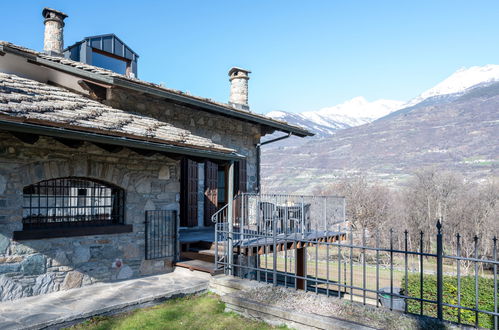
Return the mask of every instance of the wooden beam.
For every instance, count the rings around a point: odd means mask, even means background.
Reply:
[[[105,100],[107,96],[107,88],[101,85],[84,80],[78,80],[78,83],[82,88],[88,92],[91,99],[99,101]]]
[[[297,269],[296,274],[297,276],[306,277],[307,272],[306,271],[306,248],[300,248],[296,249],[296,267]],[[296,285],[297,289],[301,289],[303,290],[305,289],[306,281],[305,279],[301,279],[297,278],[296,281]]]
[[[39,139],[40,136],[36,134],[24,133],[15,132],[11,132],[12,135],[23,142],[24,143],[28,144],[32,144],[36,143]]]

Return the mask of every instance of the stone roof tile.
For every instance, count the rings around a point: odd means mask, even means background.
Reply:
[[[109,135],[124,136],[145,140],[194,148],[211,150],[228,153],[236,151],[218,144],[207,138],[195,135],[188,130],[179,128],[167,123],[142,115],[132,114],[119,109],[113,108],[92,100],[84,96],[64,89],[14,75],[0,72],[0,119],[10,119],[61,127],[71,126],[71,129],[97,131]]]

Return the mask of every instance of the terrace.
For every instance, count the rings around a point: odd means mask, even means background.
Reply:
[[[475,250],[472,257],[464,257],[461,250],[462,241],[458,234],[455,247],[445,241],[441,221],[437,221],[436,235],[421,233],[419,242],[409,245],[408,231],[389,229],[387,237],[381,238],[380,233],[356,229],[348,225],[345,216],[345,200],[341,197],[331,197],[249,194],[242,194],[235,198],[232,207],[227,206],[218,211],[213,217],[215,224],[215,266],[225,274],[284,287],[304,290],[374,306],[416,315],[433,317],[441,321],[447,321],[479,327],[497,328],[499,324],[498,302],[497,251],[497,238],[492,239],[491,247],[485,255],[479,250],[478,237],[474,238]],[[426,243],[433,238],[436,245]]]

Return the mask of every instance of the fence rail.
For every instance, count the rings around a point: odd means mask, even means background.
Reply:
[[[354,232],[351,226],[346,233],[345,228],[337,225],[321,226],[317,220],[304,231],[304,226],[293,227],[288,221],[281,224],[283,218],[276,215],[266,225],[262,220],[260,202],[263,196],[251,196],[258,202],[251,205],[251,199],[244,199],[240,206],[241,212],[231,228],[226,221],[218,221],[216,225],[216,241],[224,246],[223,251],[217,260],[217,265],[229,273],[237,276],[328,295],[402,311],[470,325],[498,329],[498,281],[497,238],[492,238],[490,254],[480,254],[477,242],[479,238],[475,236],[473,256],[463,256],[461,249],[461,237],[457,235],[455,247],[444,246],[441,222],[436,223],[435,245],[424,244],[429,237],[420,232],[418,248],[409,248],[408,231],[403,232],[400,246],[396,247],[394,230],[390,230],[386,246],[382,246],[379,233]],[[462,272],[464,262],[472,265],[469,275]]]

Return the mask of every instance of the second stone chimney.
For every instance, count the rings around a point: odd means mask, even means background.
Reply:
[[[251,71],[236,67],[234,67],[229,70],[229,79],[231,83],[230,93],[229,104],[238,109],[243,110],[249,111],[248,98],[248,86],[249,74]]]
[[[62,56],[63,49],[64,45],[63,34],[64,23],[64,19],[68,17],[65,13],[49,8],[44,8],[41,15],[45,18],[44,23],[45,27],[44,38],[44,51],[50,55]]]

